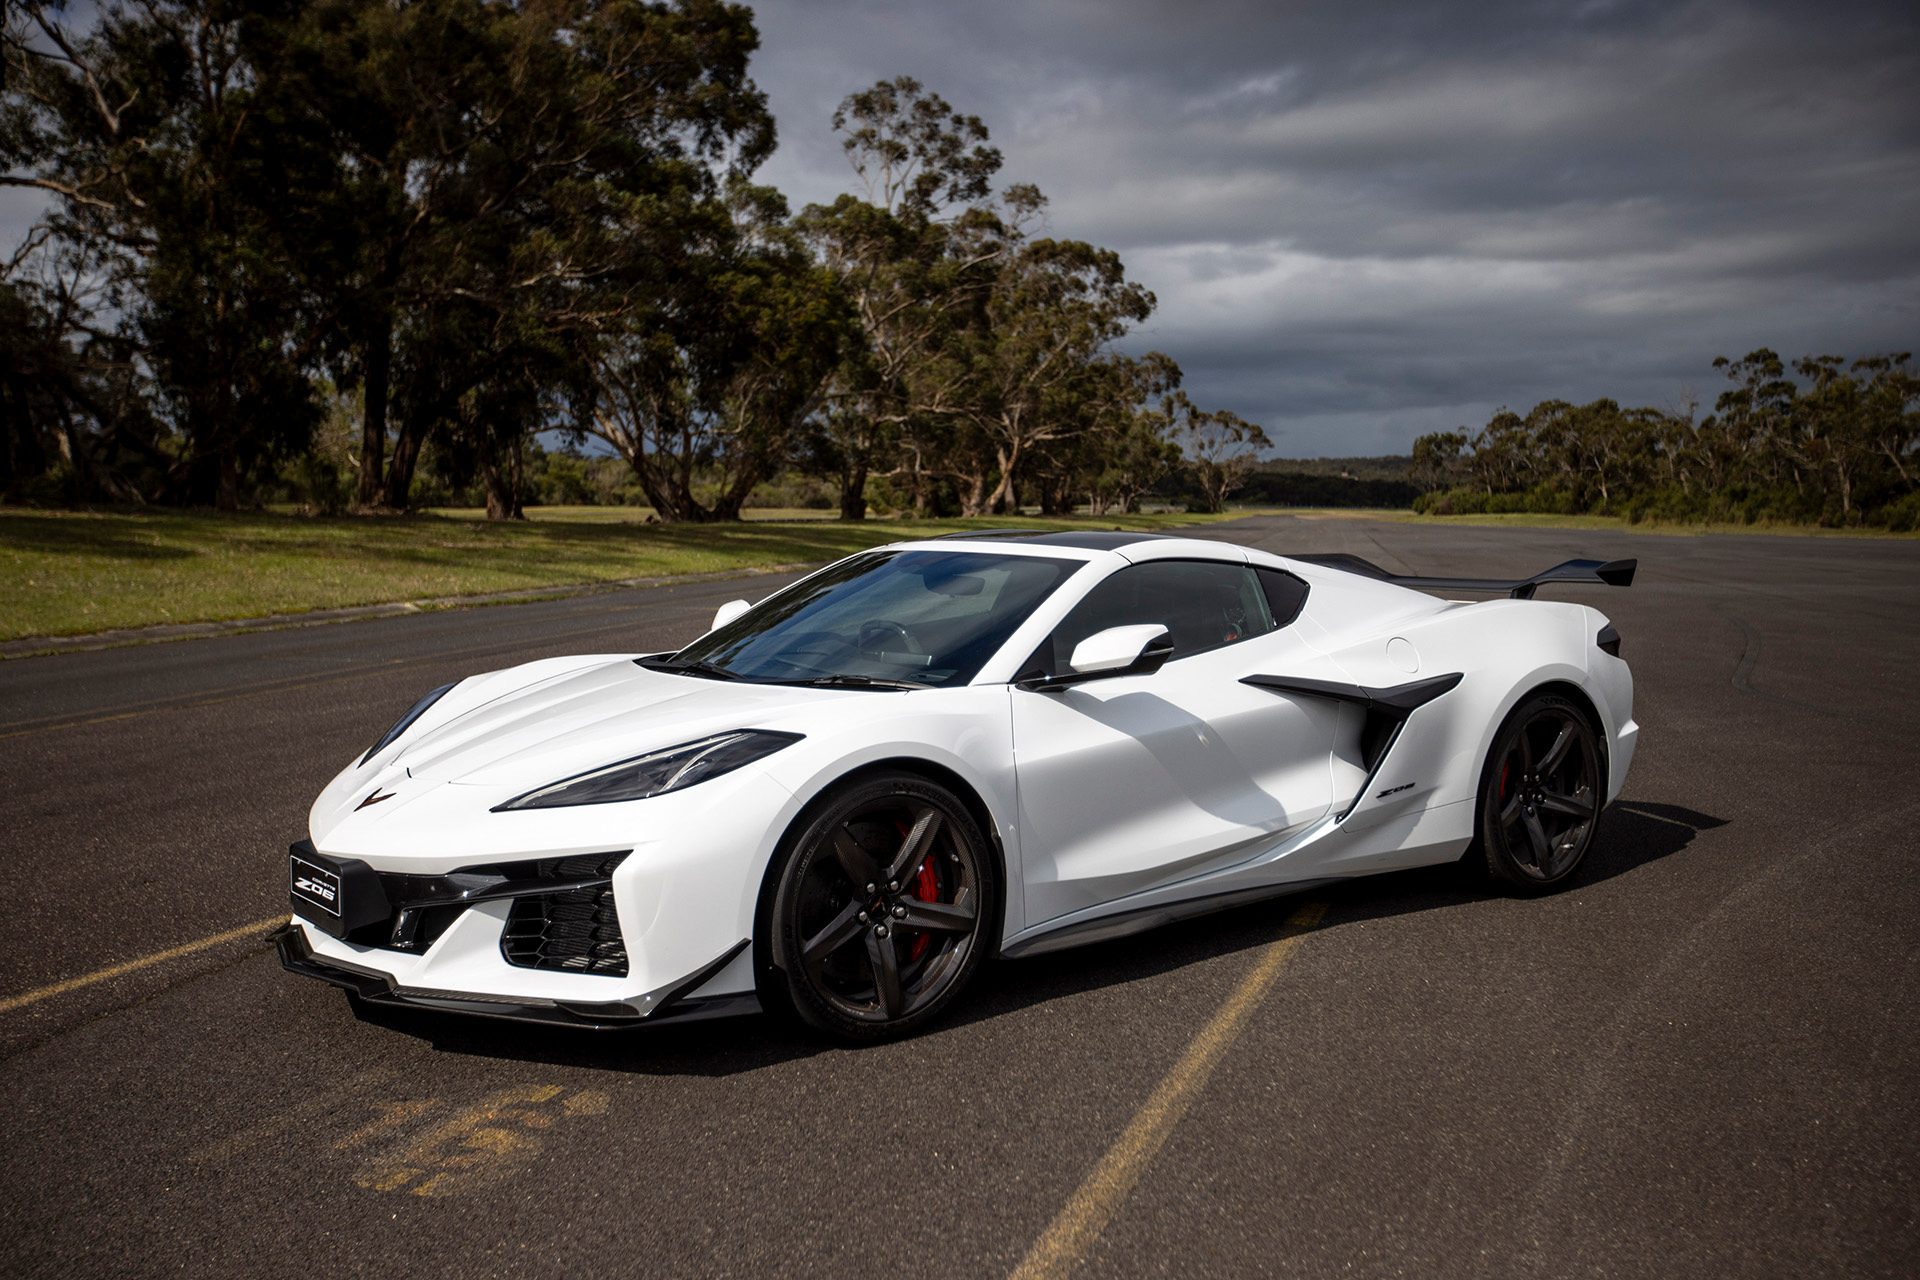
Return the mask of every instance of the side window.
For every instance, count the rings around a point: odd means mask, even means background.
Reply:
[[[1276,628],[1267,590],[1249,566],[1205,561],[1153,561],[1125,568],[1105,579],[1069,613],[1054,633],[1052,670],[1061,671],[1077,643],[1112,626],[1161,623],[1171,631],[1175,660],[1270,632]]]
[[[1307,583],[1285,571],[1260,566],[1256,572],[1266,599],[1275,628],[1285,627],[1295,620],[1303,607],[1308,593]]]

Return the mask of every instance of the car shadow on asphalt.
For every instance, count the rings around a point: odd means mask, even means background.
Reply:
[[[745,1073],[827,1052],[850,1052],[778,1017],[758,1016],[603,1032],[526,1026],[423,1011],[360,1006],[361,1020],[428,1042],[438,1051],[500,1059],[649,1075],[717,1077]],[[1097,989],[1138,982],[1268,944],[1283,935],[1288,912],[1269,900],[1165,926],[1147,933],[1024,960],[992,964],[931,1034],[952,1031]],[[1577,893],[1685,850],[1700,832],[1726,826],[1728,821],[1678,805],[1626,800],[1607,809],[1600,838],[1570,891]],[[1329,904],[1323,931],[1351,923],[1482,902],[1500,893],[1466,865],[1454,864],[1360,878],[1314,891]]]

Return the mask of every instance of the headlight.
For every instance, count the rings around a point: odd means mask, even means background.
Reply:
[[[456,685],[457,681],[439,687],[431,691],[419,700],[387,730],[385,734],[360,758],[359,765],[364,766],[374,756],[397,739],[433,705]]]
[[[688,787],[754,762],[800,739],[801,735],[759,730],[735,730],[628,759],[551,783],[494,807],[494,812],[617,802],[641,799]]]

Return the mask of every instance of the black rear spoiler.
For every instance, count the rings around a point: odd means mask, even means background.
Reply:
[[[1406,576],[1395,574],[1361,557],[1342,553],[1296,555],[1290,558],[1424,591],[1474,591],[1501,592],[1517,599],[1532,599],[1540,586],[1552,583],[1595,583],[1623,587],[1631,585],[1637,566],[1636,558],[1605,561],[1587,559],[1570,560],[1524,579],[1516,580]]]

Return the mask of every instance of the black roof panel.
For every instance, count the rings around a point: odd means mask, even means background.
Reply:
[[[1003,530],[977,530],[945,535],[945,538],[1009,542],[1090,550],[1113,550],[1147,540],[1161,539],[1171,536],[1157,533],[1113,531],[1061,531],[1049,532],[1030,530],[1007,529]]]

